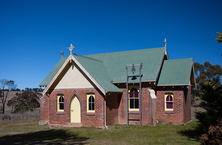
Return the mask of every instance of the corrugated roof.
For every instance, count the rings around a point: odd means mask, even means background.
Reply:
[[[115,86],[113,83],[126,82],[126,65],[137,64],[143,63],[143,66],[141,72],[143,74],[142,81],[156,81],[165,53],[165,47],[159,47],[161,48],[146,49],[127,51],[108,53],[89,55],[80,56],[80,55],[73,54],[73,56],[95,80],[106,92],[122,92],[122,90]],[[193,63],[192,58],[188,59],[168,60],[164,61],[161,73],[159,78],[158,85],[171,85],[178,84],[176,85],[184,84],[182,85],[189,84],[190,77],[191,67]],[[42,82],[40,85],[48,85],[58,71],[66,60],[68,57],[63,57],[56,65],[48,75]],[[134,75],[139,73],[139,67],[136,67],[136,71]],[[128,69],[129,75],[132,75],[131,68]],[[138,77],[137,79],[129,81],[138,81]]]
[[[60,60],[51,71],[41,83],[40,86],[47,86],[58,71],[66,60],[68,58],[66,57],[62,57]]]
[[[156,85],[160,86],[175,85],[189,85],[190,78],[192,66],[193,64],[193,59],[191,58],[186,58],[188,59],[183,59],[169,60],[165,60],[163,64],[163,65],[159,79],[158,84]]]
[[[111,80],[107,72],[105,67],[104,66],[102,61],[98,60],[83,56],[75,55],[73,53],[73,55],[77,60],[87,71],[96,81],[106,92],[122,92],[122,89],[120,89],[113,84],[112,85]]]
[[[114,83],[117,82],[126,82],[126,65],[137,64],[138,64],[142,63],[143,65],[141,72],[142,75],[143,73],[142,81],[155,81],[164,56],[165,51],[165,47],[160,47],[162,48],[145,49],[129,51],[116,52],[110,53],[106,53],[90,55],[85,55],[85,57],[88,57],[102,61],[110,78]],[[139,68],[136,67],[136,71],[135,74],[139,74]],[[131,69],[131,68],[130,67],[128,71],[130,76],[131,74],[132,76]],[[138,77],[137,79],[130,81],[138,81]]]

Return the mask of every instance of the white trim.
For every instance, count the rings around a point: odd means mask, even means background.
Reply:
[[[57,94],[57,112],[64,112],[64,108],[62,109],[60,109],[60,104],[59,100],[61,96],[63,98],[63,102],[60,103],[63,103],[63,108],[65,106],[64,103],[64,95],[62,94]]]
[[[165,55],[167,56],[167,60],[169,60],[166,48],[165,49],[162,59],[161,64],[159,66],[158,73],[157,73],[155,82],[157,82],[161,73],[161,68],[162,68],[164,63],[164,59]]]
[[[106,92],[99,84],[89,73],[90,72],[87,72],[85,68],[75,59],[73,55],[71,55],[72,58],[79,68],[85,73],[88,78],[89,76],[89,78],[101,91],[105,96]]]
[[[150,97],[153,99],[156,99],[155,91],[152,89],[147,91],[151,92],[150,93]]]
[[[100,90],[104,95],[106,94],[105,90],[97,83],[99,82],[96,82],[96,81],[86,70],[75,58],[73,55],[69,55],[69,56],[63,64],[56,74],[47,86],[43,92],[43,95],[47,93],[47,92],[51,87],[53,83],[54,83],[58,76],[59,76],[66,66],[70,61],[74,61],[79,68],[84,72],[87,77],[89,77],[89,78]]]
[[[43,93],[43,95],[49,90],[53,83],[62,71],[68,63],[70,58],[70,55],[66,60],[58,71],[50,82],[44,90]]]
[[[165,107],[165,111],[174,111],[174,97],[173,93],[168,93],[164,94],[164,99]],[[168,95],[172,96],[172,101],[168,101],[168,102],[172,102],[173,106],[173,108],[172,109],[168,109],[167,107],[167,103],[166,99]]]
[[[169,56],[168,55],[166,47],[165,49],[165,55],[167,56],[167,60],[169,60]]]
[[[91,88],[95,88],[93,87],[67,87],[63,88],[57,88],[54,90],[63,89],[80,89]]]
[[[195,79],[194,66],[192,62],[192,66],[191,66],[191,73],[193,73],[193,78],[194,78],[194,88],[196,88],[196,78]],[[193,70],[193,71],[192,71]],[[191,75],[192,75],[192,74]]]
[[[95,94],[93,93],[88,93],[87,96],[87,113],[95,113],[95,101],[96,103],[95,98]],[[91,95],[94,99],[94,110],[89,110],[89,98]]]
[[[138,111],[140,110],[140,106],[139,108],[132,108],[131,110],[130,105],[130,93],[131,89],[135,88],[138,92],[138,98],[134,98],[134,99],[138,99],[139,101],[138,102],[138,106],[139,104],[140,99],[139,94],[140,96],[139,86],[137,85],[129,85],[128,90],[128,105],[129,103],[128,108],[129,112]]]

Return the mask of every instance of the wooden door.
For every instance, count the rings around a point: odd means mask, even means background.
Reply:
[[[80,103],[77,97],[75,96],[74,96],[71,102],[70,109],[70,122],[73,123],[81,123],[81,112]]]

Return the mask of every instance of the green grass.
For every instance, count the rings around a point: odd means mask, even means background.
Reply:
[[[164,144],[168,145],[175,144],[188,144],[190,145],[195,144],[199,144],[199,138],[201,134],[197,129],[197,125],[195,121],[194,121],[185,125],[158,124],[156,127],[146,126],[141,127],[132,125],[128,126],[124,125],[115,125],[109,126],[109,129],[102,129],[93,127],[67,128],[63,128],[49,129],[48,125],[40,126],[36,122],[28,123],[10,123],[2,125],[0,123],[0,144],[54,144],[111,144],[109,145],[124,144],[160,144],[160,145]]]

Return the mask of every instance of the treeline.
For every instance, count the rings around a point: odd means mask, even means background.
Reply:
[[[40,88],[25,88],[25,90],[20,90],[15,83],[15,81],[11,80],[4,79],[0,79],[0,113],[4,114],[5,112],[5,107],[6,105],[10,107],[12,107],[11,112],[14,113],[20,112],[24,112],[29,110],[32,111],[36,108],[40,106],[39,103],[39,98],[41,95],[40,91],[41,92],[44,90]],[[7,103],[8,94],[9,96],[9,91],[21,91],[21,93],[16,93],[15,97],[14,97],[10,100]]]
[[[28,88],[27,86],[27,88],[21,90],[21,89],[17,88],[15,89],[13,88],[9,91],[28,91],[39,92],[43,92],[43,89],[41,88]]]

